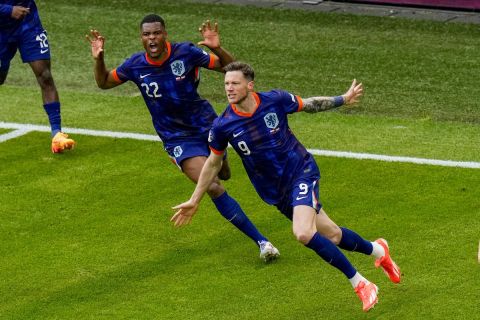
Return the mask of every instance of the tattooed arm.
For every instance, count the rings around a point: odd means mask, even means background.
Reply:
[[[345,105],[355,104],[363,93],[363,87],[362,83],[358,84],[354,78],[351,86],[348,91],[344,94],[340,96],[330,97],[315,97],[307,98],[303,99],[303,108],[302,110],[308,113],[313,113],[325,111]]]

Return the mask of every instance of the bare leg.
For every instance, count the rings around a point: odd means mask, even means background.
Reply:
[[[55,102],[59,102],[59,97],[51,72],[51,67],[50,60],[38,60],[29,63],[33,71],[40,86],[42,94],[42,99],[44,104]]]
[[[231,171],[229,165],[228,160],[229,159],[225,158],[222,163],[222,166],[220,171],[218,174],[219,179],[223,180],[227,180],[230,179],[231,175]]]
[[[202,169],[204,164],[207,158],[202,156],[199,156],[191,158],[185,160],[181,163],[182,169],[184,173],[189,179],[195,183],[197,183]],[[220,183],[218,179],[215,180],[210,186],[207,192],[212,199],[216,198],[225,192],[224,188]]]
[[[259,245],[261,252],[259,256],[267,261],[276,258],[279,254],[278,250],[269,243],[267,238],[264,237],[246,215],[238,203],[231,197],[228,194],[220,183],[219,179],[217,178],[209,187],[207,192],[211,198],[217,209],[223,217],[239,229],[243,233],[253,240],[258,247]],[[184,173],[189,179],[195,183],[197,183],[202,169],[207,157],[199,156],[184,160],[181,164]],[[267,243],[268,243],[268,246],[261,246]]]
[[[75,141],[69,138],[68,135],[61,132],[61,115],[59,97],[50,69],[50,60],[38,60],[29,63],[33,71],[41,89],[43,104],[45,110],[48,116],[51,128],[52,140],[51,150],[55,153],[60,153],[68,149],[72,149],[75,145]]]
[[[326,213],[322,208],[316,216],[316,226],[317,230],[320,234],[328,239],[336,245],[340,243],[342,236],[342,231],[334,221],[330,219]]]

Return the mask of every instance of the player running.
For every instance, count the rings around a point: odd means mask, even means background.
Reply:
[[[59,96],[50,69],[50,50],[46,31],[42,27],[37,8],[34,0],[0,0],[0,86],[4,83],[10,67],[10,62],[13,58],[18,50],[24,63],[28,63],[33,71],[40,86],[42,94],[43,105],[50,122],[52,139],[51,146],[52,153],[60,153],[67,149],[72,149],[75,145],[75,141],[69,138],[68,135],[61,131],[61,117]]]
[[[217,115],[209,102],[199,96],[197,89],[200,79],[199,71],[201,67],[223,72],[223,67],[233,61],[233,56],[221,47],[217,23],[213,27],[209,21],[200,26],[200,31],[204,39],[198,43],[209,48],[213,52],[209,54],[188,42],[174,43],[167,40],[167,33],[164,20],[160,16],[153,14],[145,16],[140,25],[141,39],[145,52],[136,53],[115,69],[107,71],[104,60],[104,37],[96,30],[91,30],[91,35],[87,37],[91,44],[92,55],[95,60],[94,72],[97,85],[103,89],[113,88],[130,80],[137,85],[151,114],[154,127],[164,144],[165,149],[173,161],[189,179],[196,183],[202,168],[210,152],[208,145],[208,132]],[[206,190],[218,210],[224,217],[255,242],[260,249],[260,257],[267,261],[279,257],[279,252],[257,229],[234,199],[228,195],[218,178],[226,180],[231,176],[226,158],[222,157],[221,168]]]
[[[212,152],[206,162],[190,200],[173,208],[176,212],[171,219],[177,227],[190,222],[198,207],[201,199],[221,167],[222,158],[229,142],[241,158],[246,171],[257,192],[266,203],[277,206],[278,210],[293,222],[293,232],[299,242],[313,250],[324,260],[344,273],[349,280],[363,304],[363,310],[368,312],[377,302],[378,287],[362,276],[337,247],[350,251],[355,251],[376,257],[375,267],[381,266],[392,282],[400,283],[400,270],[390,257],[388,244],[383,238],[372,242],[366,241],[355,232],[344,227],[339,227],[328,217],[319,201],[319,185],[320,173],[313,157],[295,137],[288,126],[287,114],[302,111],[310,113],[324,111],[346,104],[354,104],[362,94],[363,86],[354,80],[349,90],[343,96],[329,97],[315,97],[304,99],[282,90],[258,93],[254,91],[254,71],[248,64],[234,62],[225,67],[225,89],[229,103],[226,109],[213,124],[209,139]]]

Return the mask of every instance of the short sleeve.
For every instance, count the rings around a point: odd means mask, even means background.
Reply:
[[[214,56],[201,49],[190,43],[189,50],[190,56],[192,60],[193,65],[206,68],[212,69],[213,67],[214,60]]]
[[[126,81],[130,80],[130,68],[131,64],[130,60],[132,59],[127,59],[119,66],[116,69],[112,70],[112,74],[116,81],[120,83],[126,82]]]
[[[223,131],[219,120],[222,118],[217,118],[214,122],[211,129],[210,130],[208,139],[209,143],[209,146],[212,152],[218,155],[222,155],[228,146],[228,141],[227,136]]]
[[[303,100],[298,96],[282,90],[274,90],[273,93],[274,91],[277,95],[279,100],[279,105],[281,105],[286,113],[293,113],[301,111],[303,107]]]

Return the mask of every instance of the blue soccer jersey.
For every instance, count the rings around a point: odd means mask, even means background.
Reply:
[[[23,24],[23,29],[39,25],[40,21],[37,8],[35,2],[32,0],[0,0],[0,30],[11,30],[16,28]],[[28,14],[22,19],[18,20],[11,17],[13,6],[20,6],[25,7],[30,9],[30,14]]]
[[[238,111],[235,105],[228,105],[225,111],[216,119],[210,132],[209,141],[211,150],[217,154],[221,154],[230,143],[241,158],[244,166],[251,181],[261,198],[269,204],[277,204],[283,201],[289,191],[294,188],[293,183],[302,177],[309,177],[315,180],[319,179],[320,175],[319,170],[312,156],[296,138],[291,131],[288,125],[287,115],[301,110],[303,105],[302,99],[285,91],[275,90],[269,92],[259,93],[253,93],[257,103],[257,107],[251,115]]]
[[[217,115],[209,102],[199,96],[197,89],[199,82],[199,67],[213,68],[214,56],[209,54],[188,42],[178,43],[166,42],[167,54],[163,60],[159,62],[152,61],[145,52],[134,54],[121,65],[113,71],[114,78],[120,83],[129,80],[134,82],[138,87],[151,114],[154,127],[162,140],[166,143],[185,140],[206,140],[206,135]]]
[[[17,1],[13,0],[0,0],[0,70],[9,70],[10,62],[19,50],[23,62],[30,62],[40,60],[50,60],[50,52],[47,34],[41,23],[35,2],[32,0]],[[13,6],[29,7],[30,13],[18,20],[11,17]]]

